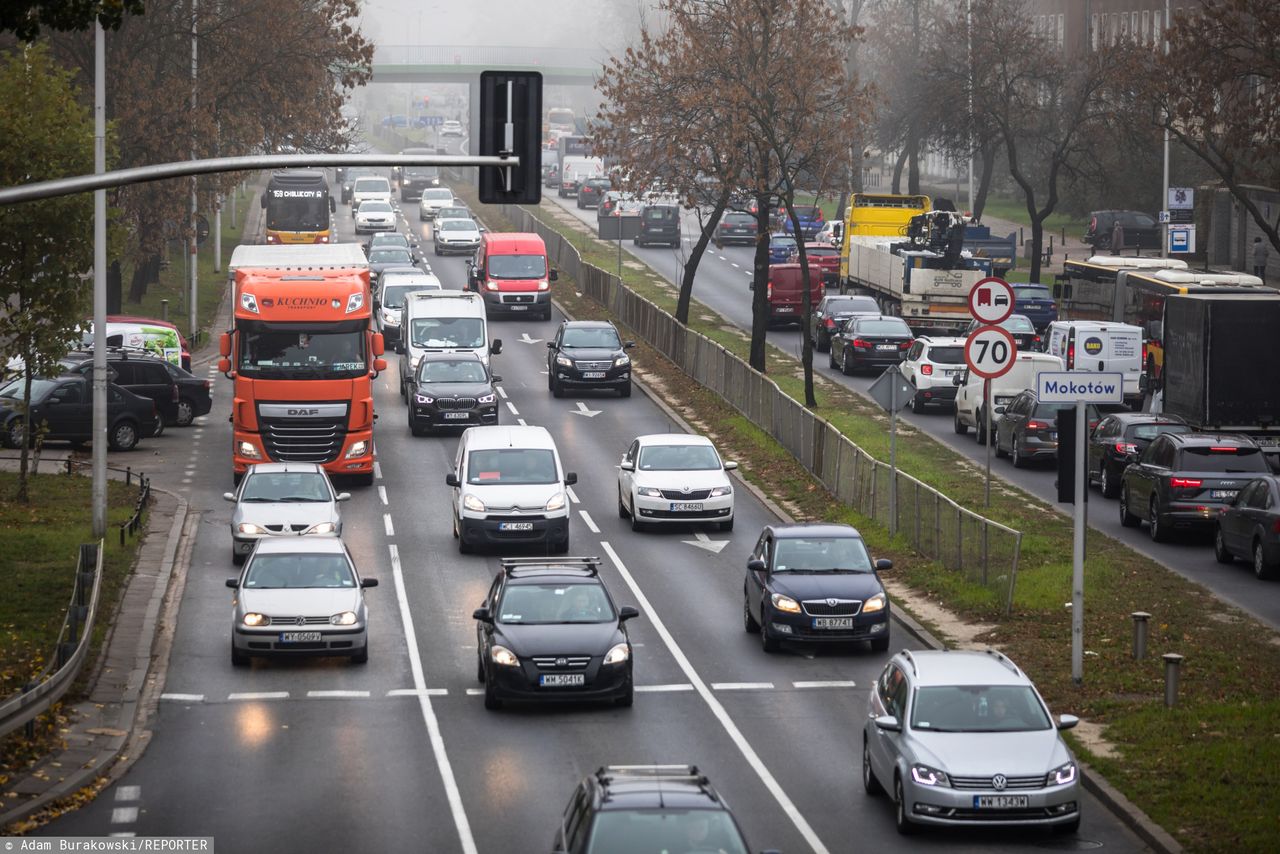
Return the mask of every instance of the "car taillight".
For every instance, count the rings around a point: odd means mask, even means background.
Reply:
[[[933,366],[929,364],[921,365],[920,371],[922,375],[929,376],[933,375]]]
[[[904,341],[899,344],[899,349],[906,350],[910,348],[913,342],[909,340],[908,341]]]
[[[1051,302],[1048,306],[1049,310],[1056,311],[1057,307],[1056,304]]]
[[[860,338],[855,338],[852,342],[852,346],[858,349],[871,349],[872,345],[870,342]]]
[[[1045,422],[1031,420],[1026,423],[1026,429],[1030,431],[1037,431],[1049,429],[1051,425]]]
[[[1176,477],[1170,477],[1170,487],[1175,489],[1198,488],[1203,484],[1201,479],[1184,478]]]
[[[1138,451],[1136,444],[1121,442],[1117,442],[1114,446],[1116,452],[1122,455],[1136,454]]]
[[[772,283],[770,280],[767,284],[766,295],[768,300],[772,298]]]
[[[836,325],[834,319],[828,317],[825,321],[825,326],[829,329],[834,329]]]
[[[1069,370],[1073,369],[1074,363],[1074,345],[1068,346],[1067,353],[1066,368]]]
[[[206,391],[211,390],[212,382],[207,379],[203,381],[203,385]]]
[[[1280,534],[1280,516],[1273,522],[1272,531],[1275,534]]]
[[[1148,343],[1144,341],[1142,345],[1142,365],[1144,369],[1147,365],[1149,356]]]
[[[1230,453],[1234,454],[1238,452],[1239,448],[1232,446],[1216,446],[1210,448],[1211,453]]]

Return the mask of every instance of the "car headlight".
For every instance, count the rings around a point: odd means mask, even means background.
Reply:
[[[884,593],[880,593],[868,598],[864,603],[862,610],[863,613],[871,613],[881,611],[886,607],[887,601]]]
[[[331,522],[323,522],[312,526],[305,531],[303,535],[322,534],[331,534],[337,532],[337,527],[335,523]]]
[[[486,508],[482,501],[472,494],[468,494],[463,497],[463,505],[465,509],[477,512],[484,512]]]
[[[238,448],[240,456],[251,459],[261,459],[261,455],[257,448],[250,442],[246,441],[241,441]]]
[[[556,364],[563,367],[573,367],[573,361],[569,358],[562,355],[557,355],[555,359]]]
[[[1046,780],[1046,786],[1057,786],[1066,785],[1074,782],[1077,778],[1077,767],[1075,761],[1070,761],[1048,772]]]
[[[945,772],[923,764],[918,763],[911,766],[911,774],[914,781],[918,784],[927,786],[946,787],[950,786],[949,778]]]
[[[350,459],[363,456],[367,453],[367,441],[361,440],[352,444],[350,448],[345,452],[344,459]]]
[[[614,367],[620,367],[628,365],[631,363],[630,357],[624,354],[615,359],[613,363]]]
[[[519,662],[515,654],[503,646],[496,645],[491,648],[491,652],[490,656],[493,663],[504,666],[518,666]]]
[[[731,486],[720,486],[712,488],[709,494],[709,497],[720,497],[732,494],[733,490]]]
[[[498,291],[498,282],[492,280],[488,280],[485,284],[486,289],[490,291]]]
[[[630,656],[630,649],[628,643],[624,642],[612,647],[604,657],[603,664],[608,665],[620,664],[626,662]]]
[[[647,497],[663,497],[660,489],[652,487],[637,487],[636,490],[637,495]]]
[[[250,523],[241,523],[237,525],[237,533],[256,536],[260,536],[268,534],[267,530],[257,525]]]
[[[488,394],[478,398],[478,403],[483,404],[491,404],[495,402],[496,396],[495,394]]]
[[[549,281],[543,280],[539,281],[537,286],[539,291],[544,291],[549,290]]]
[[[356,614],[350,610],[331,616],[330,623],[336,626],[348,626],[356,624],[357,620]]]
[[[777,593],[771,594],[771,600],[774,608],[781,611],[791,613],[800,613],[801,609],[799,603],[791,597]]]
[[[433,403],[434,399],[428,396],[415,393],[414,398],[416,403],[422,404],[426,404],[428,405]]]
[[[265,615],[253,612],[245,614],[242,621],[244,625],[252,627],[259,627],[269,624],[269,618]]]

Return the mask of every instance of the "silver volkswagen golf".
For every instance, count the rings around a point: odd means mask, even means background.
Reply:
[[[1077,725],[1074,715],[1062,715],[1056,722],[1029,678],[1002,653],[991,651],[902,651],[892,658],[870,693],[863,740],[862,776],[867,793],[874,796],[889,789],[895,803],[898,832],[909,835],[919,825],[1046,826],[1063,833],[1075,833],[1081,818],[1080,770],[1058,731]]]

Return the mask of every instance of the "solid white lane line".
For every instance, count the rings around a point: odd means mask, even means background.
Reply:
[[[140,799],[141,786],[135,785],[122,785],[117,788],[115,796],[115,800],[120,801],[136,801]]]
[[[508,394],[502,386],[497,386],[496,390],[499,396],[504,400],[508,399]]]
[[[634,691],[641,693],[693,692],[694,686],[688,683],[674,683],[672,684],[640,685],[635,685]]]
[[[794,688],[799,689],[830,688],[856,688],[856,683],[851,680],[830,680],[828,681],[796,681],[792,683]]]
[[[196,703],[204,701],[204,694],[164,693],[159,696],[161,700],[180,702],[191,702]]]
[[[232,693],[228,695],[228,700],[233,701],[247,701],[262,700],[285,699],[289,698],[290,694],[286,691],[280,692],[250,692]]]
[[[313,690],[307,692],[307,698],[370,698],[370,692],[365,690]]]
[[[729,715],[723,706],[697,672],[610,543],[602,542],[602,546],[637,599],[638,603],[690,682],[705,702],[740,752],[808,844],[815,854],[828,854],[828,850]]]
[[[391,515],[389,513],[384,515],[384,525],[386,536],[390,537],[394,536],[394,529]]]
[[[507,399],[506,405],[511,413],[515,416],[519,417],[520,413],[512,403]]]
[[[770,682],[726,682],[724,683],[711,683],[711,689],[718,691],[762,690],[768,690],[773,689],[774,685]]]
[[[464,854],[477,854],[477,849],[457,783],[448,758],[438,720],[434,712],[430,697],[426,693],[425,678],[413,623],[409,608],[400,559],[397,546],[389,545],[395,588],[413,675],[414,688],[420,692],[418,698],[421,711],[455,825]]]
[[[111,823],[116,824],[126,824],[136,822],[140,810],[136,807],[118,807],[112,809]]]
[[[379,485],[377,488],[380,501],[383,505],[388,505],[388,501],[387,494],[385,486]]]
[[[566,491],[572,503],[580,503],[579,499],[574,491],[571,487],[566,487]]]
[[[391,697],[397,697],[420,696],[424,694],[427,696],[447,696],[449,692],[444,688],[430,688],[421,690],[415,689],[393,689],[388,691],[386,696]]]
[[[469,696],[478,696],[484,694],[484,689],[480,688],[468,688],[465,693]]]
[[[586,510],[580,510],[579,512],[585,523],[591,532],[596,534],[600,533],[600,529],[595,524]]]

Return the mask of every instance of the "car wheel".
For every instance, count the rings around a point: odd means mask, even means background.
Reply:
[[[889,650],[890,640],[889,636],[871,638],[870,643],[871,650],[877,652],[883,652]]]
[[[841,372],[845,375],[853,375],[853,363],[848,348],[845,348],[841,362]]]
[[[760,624],[752,613],[749,598],[744,589],[743,610],[743,623],[745,632],[752,634],[760,632]]]
[[[434,248],[434,254],[437,256],[442,256],[443,254],[438,244]]]
[[[1253,547],[1253,565],[1255,576],[1260,580],[1269,580],[1274,577],[1276,568],[1266,563],[1264,550],[1261,541],[1255,540]]]
[[[237,650],[233,644],[231,648],[231,662],[234,667],[241,667],[248,666],[250,662],[249,656],[241,653]]]
[[[501,709],[503,704],[501,699],[497,695],[495,686],[492,680],[488,680],[485,684],[484,695],[484,707],[488,710],[497,710]]]
[[[895,813],[895,823],[898,833],[905,836],[914,834],[916,828],[910,821],[907,815],[903,788],[900,777],[895,774],[894,787]]]
[[[619,489],[617,501],[618,515],[620,519],[628,519],[630,515],[622,499],[621,491]]]
[[[865,792],[871,796],[878,796],[884,793],[884,789],[876,777],[873,769],[871,765],[868,743],[864,734],[863,742],[862,761],[862,779]]]
[[[1101,493],[1104,498],[1115,498],[1118,492],[1118,486],[1114,478],[1111,474],[1111,468],[1104,460],[1100,467],[1099,477],[1100,489]]]
[[[614,699],[615,706],[623,708],[631,708],[634,703],[634,685],[629,683],[623,694]]]
[[[1132,528],[1137,527],[1140,523],[1140,519],[1129,512],[1129,500],[1128,491],[1122,483],[1119,496],[1119,508],[1120,524],[1124,527]]]
[[[1018,441],[1016,435],[1012,438],[1010,454],[1014,468],[1022,468],[1026,466],[1026,461],[1020,454],[1018,446]]]
[[[356,653],[350,657],[353,664],[367,664],[369,660],[368,643],[366,639],[366,644]]]
[[[1155,542],[1164,542],[1168,540],[1168,534],[1163,523],[1160,518],[1159,507],[1156,499],[1153,495],[1149,503],[1149,514],[1148,518],[1149,526],[1149,532],[1151,539]]]
[[[477,672],[476,677],[478,682],[483,684],[486,680],[485,670],[481,653],[478,652],[477,657]]]
[[[415,418],[411,417],[408,420],[408,424],[411,434],[415,437],[420,437],[426,434],[426,430],[420,426]]]
[[[24,433],[22,417],[13,417],[6,426],[3,437],[4,445],[9,448],[22,448]]]
[[[403,400],[408,401],[407,385],[404,379],[403,373],[402,373],[399,380],[399,393]],[[404,358],[408,358],[407,353]]]
[[[195,415],[195,406],[193,402],[186,398],[181,398],[178,404],[175,425],[181,427],[185,427],[190,426],[194,419]]]
[[[632,391],[632,386],[630,381],[629,381],[623,385],[619,386],[618,391],[620,397],[625,398],[630,398]]]
[[[111,430],[109,445],[112,450],[121,451],[128,451],[133,449],[138,442],[138,431],[136,423],[128,419],[119,421]]]
[[[920,399],[918,394],[911,397],[908,403],[910,411],[914,414],[921,414],[924,408],[924,406]]]
[[[473,552],[473,547],[467,540],[465,536],[465,532],[460,525],[455,525],[455,536],[458,541],[458,546],[460,554],[469,554]]]
[[[953,427],[955,433],[959,435],[965,435],[968,430],[968,426],[961,421],[958,410],[958,407],[954,414]]]
[[[639,532],[644,530],[644,524],[638,516],[633,502],[632,506],[630,510],[631,528],[633,532]]]
[[[762,605],[761,615],[759,621],[762,650],[766,653],[772,654],[779,651],[781,647],[781,641],[769,635]]]
[[[1234,562],[1234,557],[1226,547],[1220,524],[1215,530],[1214,545],[1214,555],[1218,563],[1225,564],[1230,564]]]
[[[554,398],[564,398],[564,391],[563,384],[559,381],[553,378],[551,381],[551,391]]]
[[[547,385],[549,391],[553,391],[555,387],[554,377],[551,371],[549,365]]]
[[[834,350],[829,341],[828,345],[829,359],[829,368],[835,369],[839,367]]]
[[[994,454],[997,459],[1002,458],[1007,455],[1003,449],[1000,442],[1000,433],[997,425],[995,433],[993,445],[994,445]]]
[[[719,522],[719,531],[724,532],[729,532],[733,530],[734,524],[733,518]]]

